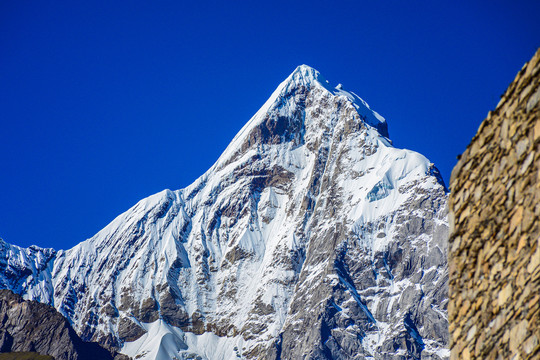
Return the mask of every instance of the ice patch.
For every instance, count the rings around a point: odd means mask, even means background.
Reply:
[[[374,186],[366,196],[366,199],[371,202],[372,202],[386,198],[390,193],[390,190],[393,190],[393,186],[390,184],[384,181],[380,181]]]

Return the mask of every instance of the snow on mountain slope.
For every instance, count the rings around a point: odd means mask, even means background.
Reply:
[[[446,190],[436,168],[421,154],[392,147],[384,119],[353,93],[331,86],[316,70],[304,65],[297,68],[235,137],[216,163],[189,187],[176,191],[167,190],[144,199],[121,215],[93,237],[66,251],[22,249],[2,243],[3,256],[0,283],[30,298],[52,304],[70,320],[83,339],[96,341],[142,359],[194,358],[209,359],[407,359],[448,358],[447,335]]]

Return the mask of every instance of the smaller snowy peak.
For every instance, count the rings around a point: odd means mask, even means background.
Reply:
[[[53,291],[50,282],[50,266],[54,261],[57,254],[56,251],[50,248],[43,248],[33,245],[28,248],[24,248],[6,243],[3,239],[0,238],[0,272],[0,289],[10,289],[18,293],[25,294],[25,298],[44,302],[51,303]]]

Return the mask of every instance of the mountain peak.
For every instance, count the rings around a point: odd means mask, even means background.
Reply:
[[[295,70],[293,72],[289,77],[289,78],[294,80],[298,80],[302,79],[303,81],[308,82],[317,81],[320,75],[319,71],[307,65],[303,64],[298,66],[297,66]]]
[[[307,65],[303,64],[298,66],[278,88],[275,94],[289,93],[291,89],[300,86],[304,86],[307,88],[311,88],[316,84],[323,88],[334,96],[344,96],[353,104],[365,123],[377,129],[382,136],[389,138],[387,124],[384,118],[370,108],[366,101],[353,92],[348,91],[344,89],[341,83],[334,87],[328,80],[321,75],[319,71]],[[275,101],[275,95],[270,99]]]
[[[44,249],[23,249],[0,242],[0,286],[56,306],[86,340],[98,341],[139,360],[202,358],[218,360],[237,358],[253,359],[346,358],[359,357],[376,359],[433,357],[447,359],[446,280],[446,193],[425,156],[396,148],[385,138],[387,123],[360,98],[340,86],[332,87],[315,69],[302,64],[287,78],[235,137],[217,162],[191,186],[172,192],[167,190],[141,201],[88,240],[71,249],[47,254]]]
[[[291,73],[283,83],[286,84],[285,88],[289,88],[293,85],[300,85],[304,86],[309,87],[315,83],[317,83],[321,85],[328,90],[332,91],[328,81],[321,75],[319,71],[312,67],[304,64],[297,66],[295,70]]]
[[[328,126],[333,128],[336,111],[344,104],[348,104],[353,118],[357,121],[377,130],[379,136],[389,138],[386,120],[370,108],[368,104],[355,93],[344,90],[341,83],[334,87],[321,75],[319,71],[307,65],[303,64],[297,67],[276,89],[265,103],[259,110],[244,126],[234,138],[220,158],[217,163],[227,164],[240,153],[244,153],[248,149],[261,143],[274,144],[290,141],[297,145],[304,139],[308,128],[315,132],[322,127]],[[306,102],[316,112],[315,116],[306,116]],[[309,127],[308,123],[315,121],[320,125]],[[338,106],[336,101],[342,103]]]

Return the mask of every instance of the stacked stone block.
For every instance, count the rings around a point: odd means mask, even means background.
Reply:
[[[540,111],[540,48],[529,63],[525,64],[505,93],[494,111],[489,113],[454,169],[451,176],[450,215],[451,233],[449,247],[449,311],[451,359],[540,359],[540,353]]]

